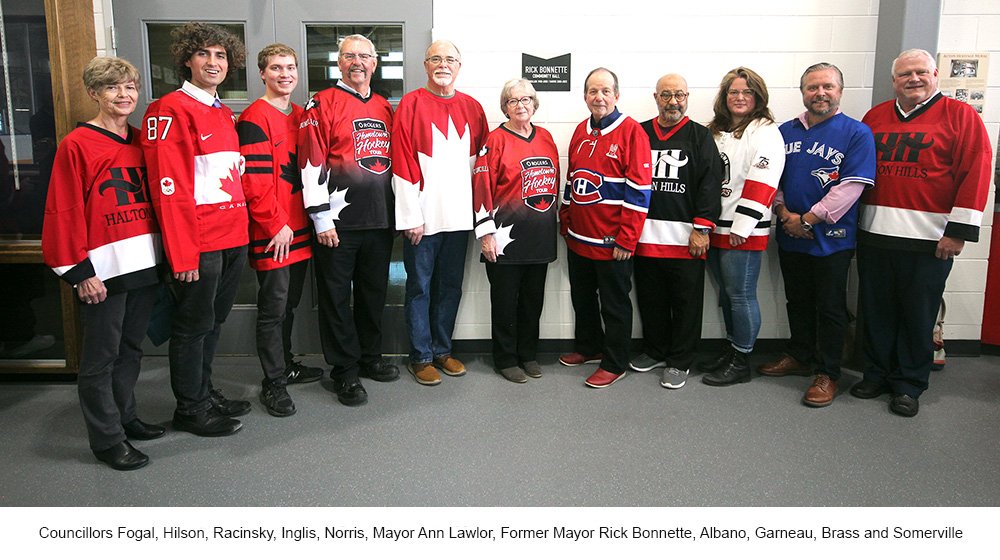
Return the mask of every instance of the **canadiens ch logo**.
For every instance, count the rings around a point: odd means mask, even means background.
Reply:
[[[355,159],[359,166],[373,173],[381,175],[387,172],[391,167],[390,150],[390,136],[384,123],[376,119],[369,118],[353,120],[353,132]]]
[[[811,171],[811,175],[817,178],[822,188],[826,188],[831,182],[835,182],[839,180],[839,166],[835,167],[829,168],[821,168]]]
[[[557,176],[555,168],[550,158],[544,157],[535,157],[525,159],[520,162],[522,169],[521,175],[522,181],[522,200],[527,207],[539,212],[545,212],[552,208],[555,202],[557,193]]]
[[[603,184],[603,177],[595,172],[585,169],[578,169],[572,173],[571,179],[572,193],[572,199],[574,203],[582,205],[587,205],[596,203],[602,200],[600,189]]]

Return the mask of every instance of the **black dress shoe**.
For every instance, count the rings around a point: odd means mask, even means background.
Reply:
[[[152,440],[162,437],[166,432],[165,428],[158,425],[149,424],[144,422],[138,418],[136,418],[122,425],[127,437],[132,440]]]
[[[703,383],[713,386],[726,386],[741,383],[750,382],[752,374],[749,365],[749,353],[733,351],[732,356],[725,368],[718,372],[706,374],[703,378]]]
[[[883,381],[863,380],[852,386],[849,391],[852,396],[861,399],[872,399],[890,391],[889,385]]]
[[[901,416],[908,417],[916,416],[919,410],[919,406],[918,399],[904,394],[897,394],[892,397],[889,405],[891,412]]]
[[[113,469],[123,471],[139,469],[143,467],[149,463],[149,457],[133,447],[127,440],[125,440],[105,450],[93,452],[97,459],[107,464]]]
[[[337,395],[339,402],[347,406],[359,406],[364,404],[368,401],[367,393],[360,381],[342,382],[334,380],[334,389]]]
[[[380,358],[378,361],[370,364],[362,364],[360,368],[359,376],[365,378],[371,379],[378,382],[390,382],[399,379],[399,370],[396,366]]]
[[[209,400],[213,409],[223,416],[235,417],[244,415],[250,412],[251,406],[250,401],[240,400],[232,400],[228,399],[217,389],[211,389],[209,396]]]
[[[191,415],[174,412],[173,426],[176,430],[188,432],[202,437],[220,437],[234,434],[242,428],[241,422],[221,414],[213,408]]]
[[[723,352],[713,357],[701,362],[696,365],[696,369],[704,373],[715,373],[720,371],[728,365],[731,361],[733,356],[736,352],[734,348],[729,344],[723,351]]]

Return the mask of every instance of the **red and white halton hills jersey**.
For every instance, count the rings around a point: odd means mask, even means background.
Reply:
[[[556,257],[557,225],[556,221],[560,177],[558,151],[549,132],[535,125],[529,137],[522,137],[501,125],[491,132],[474,168],[473,179],[473,206],[475,210],[475,231],[477,238],[493,233],[496,241],[497,263],[528,264],[553,262]]]
[[[160,236],[150,203],[144,162],[138,139],[139,131],[129,126],[128,137],[124,139],[109,131],[86,123],[81,123],[60,142],[55,158],[46,203],[42,237],[43,260],[64,280],[73,285],[95,276],[104,282],[109,293],[113,294],[158,283],[157,266],[161,260]]]
[[[713,229],[720,212],[720,187],[722,179],[722,160],[708,128],[684,117],[679,123],[668,129],[661,127],[655,118],[641,124],[650,141],[652,153],[652,181],[649,210],[636,250],[636,255],[657,258],[694,259],[689,252],[689,240],[694,227]],[[704,253],[698,258],[705,259],[708,253]]]
[[[393,205],[390,144],[393,117],[391,107],[385,98],[373,93],[367,98],[362,97],[340,81],[336,86],[319,92],[307,103],[299,132],[299,165],[302,171],[304,203],[318,233],[334,228],[349,230],[384,229],[391,227]]]
[[[290,104],[291,112],[287,115],[263,99],[258,99],[241,114],[237,124],[240,149],[245,161],[245,169],[242,181],[250,215],[250,229],[249,264],[256,270],[270,270],[284,267],[311,257],[311,226],[303,206],[302,187],[296,155],[297,140],[303,109],[295,104]],[[264,251],[271,240],[286,224],[293,230],[294,236],[287,259],[279,263],[273,260],[273,251]]]
[[[884,102],[871,109],[862,120],[873,130],[877,158],[875,188],[866,190],[861,197],[859,242],[884,248],[933,253],[942,235],[976,242],[990,185],[992,152],[986,129],[981,118],[971,106],[938,94],[906,118],[899,113],[895,100]]]
[[[144,118],[143,150],[146,160],[153,204],[161,227],[166,254],[174,273],[199,269],[200,253],[236,247],[248,244],[248,220],[241,178],[243,167],[233,113],[210,94],[185,81],[181,89],[167,94],[149,105]]]
[[[771,206],[783,170],[785,157],[783,138],[777,124],[763,119],[757,119],[748,125],[740,138],[736,138],[730,133],[723,133],[715,138],[723,163],[722,206],[720,218],[716,228],[711,235],[711,246],[727,249],[752,250],[760,251],[766,249],[771,227]],[[731,246],[729,238],[731,232],[747,239],[745,243],[736,247]]]
[[[590,117],[576,127],[569,148],[569,169],[560,212],[560,232],[567,236],[567,247],[581,256],[595,260],[612,260],[614,245],[634,253],[644,224],[649,204],[651,177],[651,151],[648,137],[637,122],[616,110],[602,120],[603,128],[593,128]]]
[[[424,225],[424,235],[473,229],[472,196],[472,168],[480,148],[484,145],[489,131],[487,120],[480,104],[473,98],[460,92],[449,98],[439,97],[422,88],[404,95],[397,108],[395,125],[392,132],[393,188],[396,198],[396,229],[405,230]]]

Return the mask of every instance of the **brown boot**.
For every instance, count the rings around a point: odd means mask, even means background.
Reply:
[[[807,390],[803,398],[803,404],[813,407],[824,407],[830,405],[836,396],[837,390],[837,383],[825,374],[817,374],[812,384]]]

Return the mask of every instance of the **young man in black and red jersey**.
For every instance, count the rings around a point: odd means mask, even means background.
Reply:
[[[247,260],[248,226],[246,203],[240,177],[243,169],[233,112],[219,101],[217,89],[226,78],[230,67],[243,67],[246,49],[238,38],[222,28],[193,21],[173,30],[171,49],[178,72],[185,78],[182,87],[151,103],[144,118],[143,151],[146,159],[152,200],[161,228],[166,256],[172,270],[177,301],[173,315],[169,352],[171,384],[177,403],[173,421],[174,428],[203,436],[225,436],[237,432],[243,425],[232,417],[249,413],[250,402],[227,399],[211,385],[212,362],[222,326],[235,300],[240,274]]]
[[[297,54],[284,44],[271,44],[259,52],[257,60],[260,76],[265,86],[265,94],[242,113],[237,124],[241,152],[246,162],[243,184],[250,216],[250,240],[249,261],[258,278],[256,339],[258,355],[264,374],[260,399],[270,414],[279,418],[295,414],[295,406],[286,389],[287,384],[319,381],[323,370],[294,361],[291,349],[291,335],[295,309],[300,301],[309,260],[312,255],[311,243],[312,229],[303,205],[301,180],[296,159],[297,140],[303,109],[289,100],[298,82]]]

